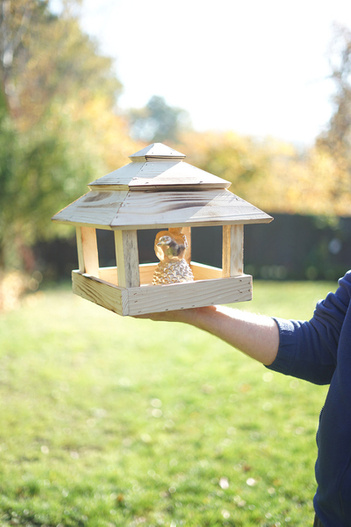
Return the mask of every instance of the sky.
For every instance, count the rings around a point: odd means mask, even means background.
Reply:
[[[152,95],[163,96],[168,104],[187,110],[194,128],[199,131],[211,130],[220,131],[231,130],[240,134],[262,137],[269,136],[303,145],[310,145],[326,125],[332,112],[331,99],[333,85],[328,76],[330,72],[327,54],[332,38],[334,21],[351,28],[351,0],[142,0],[84,0],[80,11],[82,28],[97,39],[101,52],[115,59],[116,74],[124,88],[118,104],[122,109],[145,106]]]

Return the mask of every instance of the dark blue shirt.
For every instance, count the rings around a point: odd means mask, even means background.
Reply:
[[[351,270],[339,282],[339,287],[335,293],[329,293],[325,299],[317,304],[313,317],[310,321],[292,321],[276,319],[280,333],[280,342],[278,354],[270,369],[318,384],[330,384],[324,407],[321,413],[317,436],[318,456],[316,463],[316,478],[318,486],[314,499],[315,511],[325,527],[342,527],[351,526],[351,302]]]

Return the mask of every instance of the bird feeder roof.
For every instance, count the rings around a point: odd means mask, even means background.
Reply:
[[[226,188],[230,186],[230,182],[227,181],[195,167],[183,161],[186,155],[172,149],[161,143],[154,143],[130,156],[132,162],[104,176],[89,184],[89,187],[93,190],[100,188],[106,188],[120,190],[151,190],[188,189],[201,187],[202,189],[209,188]]]
[[[270,216],[227,190],[232,183],[184,162],[185,155],[160,143],[154,143],[130,156],[130,163],[100,178],[89,184],[89,192],[55,215],[52,219],[59,222],[77,225],[88,225],[106,229],[145,229],[171,226],[197,226],[254,223],[266,223],[272,220]]]

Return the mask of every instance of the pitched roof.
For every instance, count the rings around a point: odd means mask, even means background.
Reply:
[[[186,156],[160,143],[155,143],[130,156],[132,162],[104,176],[89,184],[90,189],[95,189],[107,186],[111,189],[113,187],[117,190],[127,189],[144,190],[152,188],[162,190],[173,188],[189,188],[201,186],[202,189],[209,188],[229,188],[230,182],[216,176],[193,166],[183,161]]]
[[[157,142],[130,156],[133,162],[104,176],[89,184],[90,191],[55,215],[52,219],[59,222],[80,225],[84,224],[107,229],[143,229],[173,226],[198,226],[271,222],[272,218],[254,206],[227,190],[231,183],[182,161],[185,155]]]

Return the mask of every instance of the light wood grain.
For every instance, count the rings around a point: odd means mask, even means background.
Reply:
[[[93,182],[89,183],[89,187],[94,191],[99,190],[110,190],[114,187],[118,188],[119,187],[124,187],[128,190],[130,181],[137,176],[140,171],[145,163],[145,159],[143,162],[135,163],[130,163],[99,178]]]
[[[252,299],[252,281],[251,276],[244,275],[239,277],[234,277],[217,280],[207,280],[159,286],[149,286],[137,288],[130,288],[128,291],[129,298],[128,315],[134,315],[195,307],[199,307],[217,304],[223,304],[244,301],[248,301]]]
[[[194,280],[209,280],[222,278],[222,269],[191,261],[190,266],[194,276]],[[152,284],[153,275],[158,263],[139,264],[140,285],[143,286]],[[113,267],[99,268],[99,275],[101,280],[108,282],[114,285],[118,285],[117,274],[117,267]]]
[[[185,236],[187,241],[188,246],[185,253],[184,257],[188,264],[190,264],[191,260],[191,227],[184,227],[182,228],[182,232]]]
[[[218,279],[196,281],[192,282],[159,286],[147,285],[134,288],[122,288],[89,275],[82,274],[78,271],[72,271],[73,292],[78,295],[107,309],[124,316],[142,314],[218,304],[223,304],[247,301],[252,300],[252,277],[248,275]]]
[[[91,191],[86,194],[62,210],[51,219],[58,222],[68,224],[85,225],[101,228],[109,228],[115,217],[119,209],[122,205],[128,193],[127,191]]]
[[[190,191],[160,192],[129,192],[110,225],[114,228],[121,227],[126,229],[131,228],[140,229],[162,227],[200,226],[233,224],[266,223],[272,220],[270,216],[225,189],[217,189],[215,190]]]
[[[109,229],[136,230],[158,228],[218,225],[232,225],[254,223],[267,223],[273,220],[270,216],[227,190],[231,183],[183,161],[184,155],[160,143],[155,143],[130,156],[132,162],[90,183],[89,192],[56,214],[51,220],[79,226],[86,225],[98,228]]]
[[[77,227],[76,231],[77,245],[79,268],[80,272],[90,274],[99,277],[99,269],[98,250],[97,243],[96,232],[95,228],[87,227]]]
[[[72,271],[72,278],[73,292],[79,296],[116,313],[122,315],[128,314],[128,296],[127,291],[102,281],[94,277],[82,274],[76,271]]]
[[[163,188],[172,189],[195,189],[228,188],[232,183],[182,161],[175,162],[173,161],[164,161],[158,160],[156,161],[150,161],[144,164],[138,174],[130,180],[129,184],[130,190],[144,190],[157,189],[162,190]]]
[[[117,268],[116,266],[113,266],[109,267],[99,268],[99,277],[101,280],[111,284],[114,285],[118,286],[118,279]]]
[[[154,272],[158,264],[159,263],[151,263],[147,264],[141,264],[139,267],[140,277],[140,281],[141,285],[148,285],[152,284],[152,283]]]
[[[139,159],[160,158],[158,159],[173,158],[185,158],[186,156],[182,153],[162,143],[157,142],[149,145],[145,147],[137,152],[129,156],[133,162],[138,161]]]
[[[227,277],[239,275],[243,273],[243,225],[225,225],[223,228],[223,240],[222,257],[223,277]]]
[[[131,191],[127,192],[106,191],[90,192],[55,215],[52,220],[64,223],[80,225],[86,224],[95,227],[113,229],[121,228],[128,229],[168,228],[169,227],[221,225],[234,224],[267,223],[271,221],[271,217],[254,206],[225,189],[218,189],[214,190],[146,192]]]
[[[215,267],[195,262],[191,262],[190,264],[195,280],[207,280],[220,279],[223,277],[222,273],[222,269]]]
[[[228,188],[232,183],[182,161],[178,159],[155,159],[147,160],[141,157],[140,159],[122,167],[90,183],[89,186],[92,190],[123,190],[127,188],[138,190],[162,189],[165,187],[179,189],[179,187],[198,189],[200,186],[202,189],[211,188]]]
[[[137,236],[137,231],[119,231],[115,231],[115,246],[117,269],[119,287],[138,287],[140,284],[139,269],[139,260]]]

